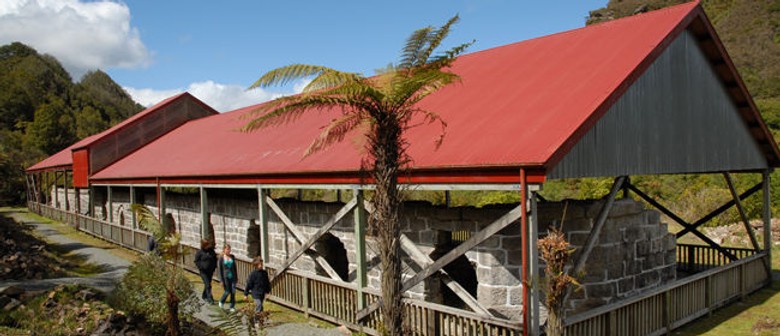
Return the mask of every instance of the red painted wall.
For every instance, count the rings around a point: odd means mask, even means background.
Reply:
[[[79,188],[85,188],[89,187],[89,154],[88,149],[75,150],[72,154],[73,162],[73,183],[74,187]]]

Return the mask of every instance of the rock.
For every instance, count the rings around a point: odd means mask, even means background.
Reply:
[[[80,291],[75,294],[75,298],[82,301],[90,301],[96,298],[97,298],[97,294],[94,292],[90,290],[86,289]]]
[[[14,298],[18,298],[23,294],[25,293],[25,289],[21,288],[22,287],[14,286],[13,285],[7,287],[1,291],[0,290],[0,295],[3,295],[8,296]]]
[[[3,311],[8,312],[9,312],[15,309],[21,305],[22,304],[21,301],[11,298],[9,302],[3,306]]]

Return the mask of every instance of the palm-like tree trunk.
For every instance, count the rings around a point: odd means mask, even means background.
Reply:
[[[402,335],[401,275],[400,246],[399,242],[400,230],[399,215],[400,199],[397,187],[397,181],[399,166],[401,139],[401,128],[398,121],[394,116],[384,114],[377,117],[378,122],[375,128],[375,138],[371,139],[371,149],[375,160],[373,174],[376,185],[376,192],[374,198],[375,211],[372,217],[372,227],[376,235],[379,246],[381,266],[381,287],[383,306],[382,314],[386,335]]]

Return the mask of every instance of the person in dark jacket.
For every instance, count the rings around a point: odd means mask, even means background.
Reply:
[[[231,300],[230,305],[230,311],[235,313],[235,293],[237,281],[237,268],[235,260],[235,256],[231,253],[231,249],[230,245],[226,244],[223,249],[223,252],[217,263],[218,267],[219,276],[224,288],[224,293],[219,301],[219,307],[223,308],[225,302],[229,295]]]
[[[205,239],[201,241],[201,249],[196,252],[194,261],[199,271],[204,287],[202,294],[202,299],[212,304],[214,304],[212,293],[211,281],[217,266],[217,256],[213,244],[208,240]]]
[[[255,313],[259,313],[263,311],[263,301],[266,294],[270,292],[270,283],[267,271],[263,267],[263,259],[260,257],[256,257],[253,261],[253,263],[257,268],[251,272],[246,283],[244,294],[248,301],[250,292],[255,303]]]
[[[159,250],[159,245],[156,238],[152,235],[150,235],[147,242],[147,252],[151,254],[154,254],[159,256],[161,254]]]

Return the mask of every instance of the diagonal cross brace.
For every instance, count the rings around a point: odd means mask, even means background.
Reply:
[[[273,212],[280,218],[282,222],[299,243],[304,243],[306,240],[304,235],[299,231],[297,229],[292,221],[286,215],[280,207],[275,203],[271,197],[266,196],[266,203]],[[332,279],[341,281],[342,279],[338,274],[322,256],[318,254],[316,254],[314,259],[325,271]]]
[[[404,282],[401,291],[402,294],[407,291],[421,281],[427,278],[447,265],[463,254],[484,241],[517,220],[521,217],[521,206],[518,206],[483,229],[431,264],[427,267],[416,274],[410,279]],[[368,316],[382,305],[381,298],[357,314],[357,321],[361,320]]]
[[[317,241],[322,235],[328,231],[342,218],[347,214],[356,206],[357,202],[356,198],[353,198],[343,207],[311,237],[295,252],[276,270],[275,274],[271,280],[272,280],[284,273],[289,267],[295,261]]]
[[[749,221],[742,205],[742,203],[738,196],[731,176],[728,172],[724,172],[723,175],[727,183],[730,192],[733,198],[735,205],[742,220],[745,228],[747,232],[753,247],[756,252],[760,251],[761,249],[758,242],[752,227],[750,226]]]
[[[690,228],[687,227],[677,233],[677,239],[688,233],[694,230],[703,224],[707,222],[713,218],[719,215],[723,212],[734,206],[735,202],[733,199],[724,204],[720,207],[700,219],[692,224]],[[763,182],[760,182],[746,191],[739,195],[739,199],[743,200],[752,195],[763,188]]]
[[[481,316],[490,317],[492,316],[489,311],[474,298],[456,281],[452,279],[446,271],[442,269],[440,272],[443,276],[442,281],[475,312]],[[406,235],[401,234],[400,239],[402,249],[410,256],[413,261],[421,267],[424,268],[435,262],[427,255],[421,251],[417,247]]]
[[[692,225],[688,223],[684,220],[644,193],[633,185],[629,185],[628,188],[657,209],[687,229],[710,246],[724,255],[732,261],[737,260],[736,256],[713,241],[708,237],[700,232]],[[682,236],[678,233],[677,237]]]

